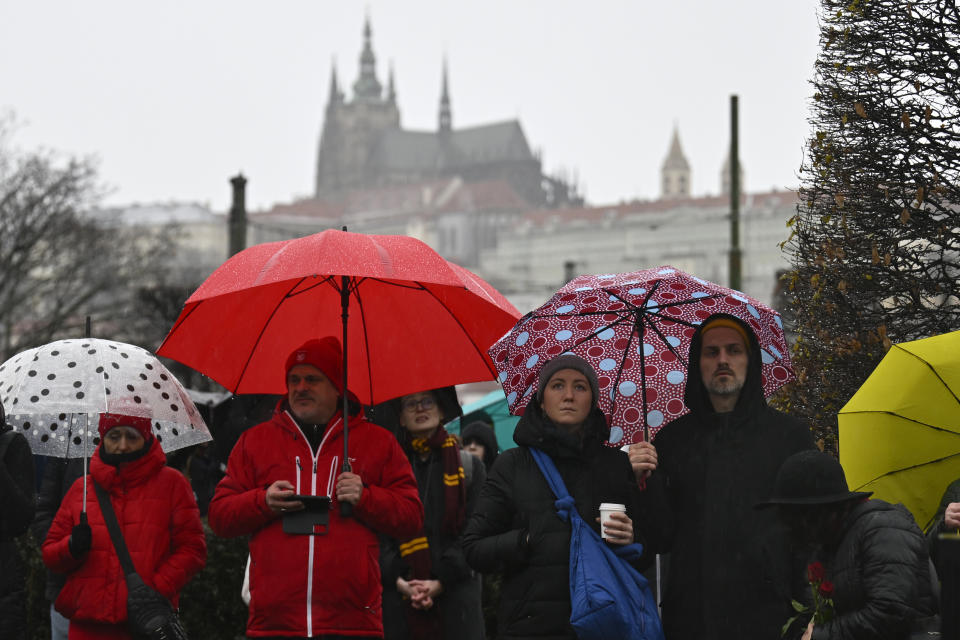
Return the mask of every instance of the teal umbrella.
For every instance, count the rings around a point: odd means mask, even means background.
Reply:
[[[510,414],[505,395],[503,391],[498,389],[491,392],[481,398],[462,407],[463,417],[455,419],[444,426],[447,431],[454,434],[459,435],[461,427],[473,421],[477,417],[470,414],[483,412],[493,421],[495,434],[501,451],[516,447],[513,436],[519,417]]]

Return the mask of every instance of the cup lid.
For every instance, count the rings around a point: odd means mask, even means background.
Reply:
[[[625,511],[626,509],[625,505],[616,503],[601,503],[599,507],[600,510],[619,511]]]

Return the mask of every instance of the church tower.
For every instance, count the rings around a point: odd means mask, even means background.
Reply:
[[[376,186],[381,180],[372,161],[377,142],[386,130],[400,130],[400,116],[397,104],[393,70],[389,72],[388,85],[385,91],[376,74],[376,58],[372,44],[372,31],[369,18],[364,23],[363,37],[364,42],[359,61],[359,74],[353,85],[353,97],[348,103],[339,87],[335,67],[331,72],[330,90],[318,152],[315,191],[316,197],[331,195],[346,189]]]
[[[661,198],[665,199],[690,197],[691,170],[680,144],[678,130],[675,125],[669,151],[661,167]]]

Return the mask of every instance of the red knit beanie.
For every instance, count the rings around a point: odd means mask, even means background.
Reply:
[[[320,369],[333,385],[339,394],[343,394],[342,365],[343,354],[339,340],[331,335],[320,339],[311,339],[290,354],[285,363],[284,375],[288,374],[291,368],[300,364],[308,364]]]
[[[98,431],[101,439],[105,437],[106,433],[111,429],[118,426],[127,426],[136,429],[147,442],[153,438],[152,427],[152,422],[148,417],[126,415],[114,413],[102,413],[99,420]]]

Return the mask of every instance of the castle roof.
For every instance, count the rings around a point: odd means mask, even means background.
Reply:
[[[515,120],[453,130],[445,136],[440,136],[437,132],[391,129],[382,133],[374,152],[375,164],[381,170],[422,171],[451,170],[479,164],[508,161],[525,161],[533,157],[520,123]]]

